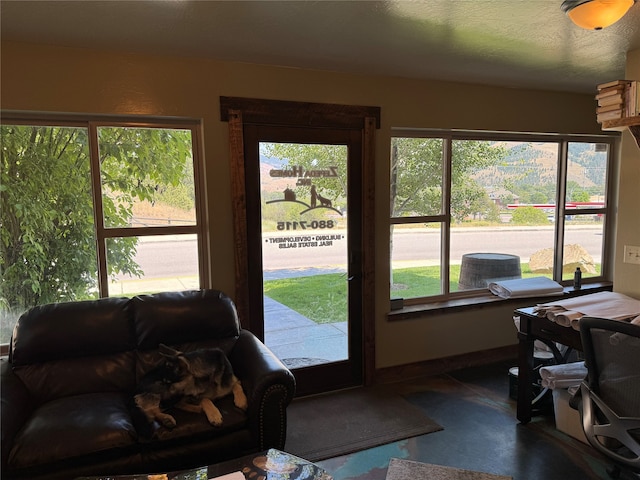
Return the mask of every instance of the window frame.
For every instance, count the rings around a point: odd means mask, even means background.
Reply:
[[[553,279],[565,287],[572,281],[562,279],[562,260],[565,230],[565,219],[567,215],[586,215],[603,214],[605,219],[603,231],[601,274],[583,280],[583,288],[587,288],[590,284],[597,289],[611,282],[613,267],[613,258],[615,218],[613,213],[617,204],[616,186],[617,158],[619,136],[612,134],[566,134],[518,132],[484,131],[445,129],[391,128],[390,145],[394,138],[424,138],[441,139],[443,143],[442,201],[441,214],[431,215],[394,217],[390,210],[389,219],[389,236],[392,226],[420,223],[440,223],[441,229],[440,269],[441,273],[441,293],[437,295],[402,299],[403,308],[414,312],[419,309],[444,308],[448,306],[463,306],[470,301],[476,302],[484,298],[489,301],[502,300],[482,289],[451,292],[449,288],[450,276],[450,252],[452,219],[450,205],[452,186],[452,143],[457,140],[483,141],[536,142],[556,143],[558,147],[556,189],[556,207],[554,227],[554,262]],[[584,208],[567,213],[566,204],[566,192],[568,147],[570,143],[595,143],[608,145],[608,159],[605,183],[606,196],[605,206],[598,208]],[[392,275],[392,259],[390,255],[389,260],[389,274]],[[392,312],[388,315],[401,317],[403,312]],[[390,290],[390,299],[395,297]]]
[[[197,241],[199,282],[200,288],[208,288],[211,284],[207,238],[206,193],[204,183],[204,159],[202,141],[202,123],[199,119],[168,117],[92,115],[72,114],[44,114],[28,112],[2,111],[1,125],[16,125],[52,127],[68,127],[83,128],[87,130],[90,171],[91,192],[94,216],[94,231],[96,242],[96,267],[99,298],[109,297],[109,284],[106,245],[108,238],[142,237],[191,234],[196,236]],[[177,129],[190,131],[191,136],[195,199],[195,225],[168,225],[117,227],[107,227],[103,216],[98,131],[99,127]],[[8,354],[8,344],[0,344],[0,355]]]

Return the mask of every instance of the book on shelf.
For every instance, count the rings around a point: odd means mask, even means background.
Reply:
[[[600,83],[597,87],[598,91],[604,90],[621,86],[623,86],[623,87],[627,84],[628,80],[621,79],[623,80],[615,80],[601,84]]]
[[[596,108],[596,113],[598,114],[616,110],[621,110],[625,107],[623,103],[618,103],[620,104],[615,104],[603,106],[600,106]]]
[[[602,98],[597,98],[596,96],[598,106],[602,107],[612,105],[622,105],[624,101],[624,96],[621,92],[620,94],[613,95]]]
[[[598,93],[595,97],[597,101],[596,115],[598,124],[608,121],[640,116],[640,82],[635,80],[617,80],[598,85]]]
[[[623,95],[625,90],[625,89],[624,85],[618,87],[608,88],[605,90],[599,90],[597,94],[596,95],[596,100],[600,100],[618,95]]]
[[[623,118],[623,110],[621,109],[611,111],[597,114],[597,121],[598,123],[602,123],[604,121],[614,120]]]

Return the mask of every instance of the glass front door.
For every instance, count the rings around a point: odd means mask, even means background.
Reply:
[[[321,391],[360,383],[362,359],[360,309],[360,276],[353,245],[358,245],[359,227],[353,235],[350,217],[358,214],[359,202],[352,205],[350,187],[354,185],[351,175],[358,169],[351,166],[360,150],[352,142],[360,137],[344,131],[309,131],[304,129],[278,128],[256,128],[257,137],[245,134],[245,140],[253,142],[245,153],[253,152],[255,159],[246,162],[248,178],[254,178],[255,204],[259,204],[259,215],[248,215],[248,221],[256,227],[248,229],[259,239],[252,252],[250,302],[255,313],[260,299],[265,344],[295,373],[298,384],[298,393]]]

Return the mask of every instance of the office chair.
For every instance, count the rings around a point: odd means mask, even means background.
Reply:
[[[640,478],[640,390],[640,326],[623,321],[589,317],[583,317],[580,321],[580,331],[585,360],[588,371],[587,377],[581,384],[577,399],[585,436],[591,445],[610,459],[615,465],[607,471],[612,478],[618,478],[623,470],[636,478]]]

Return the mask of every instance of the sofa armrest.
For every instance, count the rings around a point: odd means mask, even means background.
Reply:
[[[26,421],[31,415],[35,407],[35,402],[25,385],[21,380],[14,372],[7,358],[2,358],[0,361],[0,407],[1,415],[0,436],[1,458],[1,471],[6,471],[7,463],[8,459],[15,437]]]
[[[295,379],[293,375],[267,347],[248,330],[241,330],[238,340],[229,354],[229,359],[233,367],[235,375],[241,380],[248,402],[248,408],[249,426],[259,441],[261,449],[265,450],[271,448],[283,449],[286,438],[286,409],[295,394]]]

